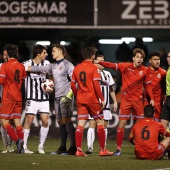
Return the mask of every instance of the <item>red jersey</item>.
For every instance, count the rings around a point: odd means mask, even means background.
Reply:
[[[153,154],[156,151],[159,144],[158,138],[159,134],[163,135],[163,137],[166,133],[166,130],[163,125],[159,122],[154,121],[152,118],[144,118],[137,122],[136,122],[131,131],[130,135],[130,139],[133,139],[135,146],[135,151],[137,155],[141,155],[140,157],[146,158],[146,159],[150,157],[152,153]]]
[[[22,101],[22,97],[20,89],[21,89],[21,85],[26,76],[25,68],[23,64],[19,63],[18,60],[14,59],[9,59],[7,63],[2,64],[0,74],[0,84],[3,84],[3,91],[2,100],[9,100],[18,101]]]
[[[166,71],[163,69],[159,67],[157,71],[151,69],[151,67],[148,67],[147,73],[146,76],[151,79],[151,84],[154,100],[155,104],[158,104],[158,106],[161,102],[163,105],[163,101],[165,97],[165,90],[164,92],[166,84],[165,78],[166,76]],[[146,93],[146,99],[149,101],[150,100],[148,95]]]
[[[77,103],[85,104],[92,103],[99,103],[99,100],[96,94],[95,90],[94,81],[100,81],[101,79],[100,75],[97,70],[97,67],[90,61],[83,61],[83,62],[75,67],[73,73],[72,78],[72,82],[76,83],[77,85],[77,92],[76,99]]]
[[[143,83],[144,83],[148,84],[152,82],[148,79],[146,79],[146,75],[147,67],[146,67],[142,65],[139,67],[135,68],[133,64],[134,63],[128,63],[124,62],[120,63],[116,63],[100,62],[100,64],[106,67],[111,68],[115,70],[120,70],[120,71],[122,74],[122,92],[121,97],[127,100],[131,100],[136,101],[140,99],[138,98],[143,98]]]

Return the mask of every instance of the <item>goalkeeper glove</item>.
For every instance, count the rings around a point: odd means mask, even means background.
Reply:
[[[72,90],[70,90],[66,96],[62,97],[62,99],[61,99],[63,104],[70,105],[71,101],[72,101],[73,95],[74,95]]]

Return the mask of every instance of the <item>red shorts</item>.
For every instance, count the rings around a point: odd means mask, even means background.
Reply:
[[[0,119],[8,119],[6,120],[15,119],[19,119],[21,118],[22,108],[22,102],[20,101],[2,101],[0,111]]]
[[[84,104],[77,103],[77,108],[78,120],[88,120],[89,118],[89,113],[90,115],[90,116],[94,118],[94,120],[103,119],[103,110],[102,112],[100,104],[96,103]]]
[[[164,155],[166,150],[164,146],[165,145],[159,144],[156,149],[156,150],[153,151],[155,152],[149,153],[147,151],[145,152],[135,151],[135,155],[137,159],[141,159],[152,160],[157,160],[161,159]]]
[[[144,108],[143,101],[144,100],[140,99],[137,101],[128,100],[124,99],[121,99],[120,107],[119,118],[119,119],[124,120],[128,120],[130,119],[130,115],[132,114],[132,118],[135,119],[139,119],[143,118],[144,112]]]

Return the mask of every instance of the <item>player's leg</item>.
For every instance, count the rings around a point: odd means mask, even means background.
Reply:
[[[105,136],[105,147],[106,145],[108,132],[107,126],[108,124],[108,120],[104,120],[104,124]]]
[[[30,132],[30,128],[35,116],[34,114],[26,114],[25,119],[24,125],[23,128],[24,133],[24,137],[23,141],[24,139],[24,144],[23,149],[24,147],[24,153],[29,154],[35,153],[34,152],[30,151],[27,146],[29,136]]]
[[[41,113],[40,116],[42,123],[39,134],[40,136],[39,141],[38,152],[41,154],[45,154],[44,149],[44,144],[46,140],[48,133],[49,129],[48,125],[49,117],[49,113]]]
[[[124,137],[125,127],[127,123],[127,121],[130,117],[131,109],[131,105],[130,101],[128,101],[124,99],[122,99],[120,105],[119,120],[119,124],[117,130],[116,139],[117,145],[117,149],[114,153],[115,156],[120,156],[121,154],[122,145]]]
[[[169,115],[170,109],[170,98],[168,97],[165,102],[162,109],[160,118],[162,119],[160,120],[161,124],[165,127],[166,130],[168,127],[168,123],[170,120],[170,113]]]
[[[62,122],[62,118],[61,109],[60,100],[59,98],[55,98],[54,103],[56,118],[57,121],[59,125],[60,131],[60,136],[61,140],[59,148],[55,151],[50,153],[53,154],[63,154],[63,155],[67,154],[67,150],[66,146],[68,133],[67,132],[66,125]]]
[[[10,153],[13,152],[14,152],[13,144],[13,140],[9,137],[9,141],[8,150]],[[11,120],[9,121],[12,126],[14,127],[13,121]]]
[[[82,149],[82,145],[83,137],[84,127],[89,117],[88,111],[86,106],[81,104],[77,104],[77,111],[78,119],[78,123],[75,134],[76,142],[77,151],[76,152],[76,156],[87,156],[86,153],[85,155]]]
[[[2,139],[4,146],[4,148],[2,152],[0,153],[8,153],[8,149],[7,146],[8,148],[10,138],[5,129],[1,126],[1,131]]]
[[[76,153],[77,148],[76,150],[75,134],[75,129],[73,123],[71,119],[71,117],[67,117],[66,124],[65,124],[69,138],[70,138],[70,146],[68,150],[68,154],[73,155],[77,154]]]
[[[88,151],[87,149],[86,154],[92,154],[93,149],[93,145],[95,138],[95,133],[96,121],[93,119],[89,119],[89,127],[87,133],[87,143]]]
[[[48,124],[49,118],[49,114],[50,110],[49,105],[49,101],[41,101],[43,102],[38,102],[38,112],[39,112],[42,123],[39,134],[40,138],[39,139],[38,152],[41,154],[45,154],[44,149],[44,144],[46,140],[48,134],[49,128]]]
[[[101,107],[99,103],[93,103],[88,105],[88,109],[90,113],[91,117],[92,116],[96,122],[97,126],[97,134],[100,147],[99,155],[102,156],[108,156],[113,155],[113,152],[109,152],[105,147],[105,143],[106,139],[104,127],[103,112],[101,109]]]
[[[31,100],[27,100],[25,106],[25,120],[23,128],[24,134],[24,147],[23,145],[24,151],[27,154],[31,154],[35,152],[29,150],[27,146],[29,136],[30,132],[30,128],[35,116],[36,116],[37,112],[38,112],[39,102],[38,102]]]
[[[78,125],[77,126],[75,135],[76,139],[76,148],[77,146],[76,156],[87,156],[86,153],[85,155],[82,149],[83,136],[84,128],[85,125],[87,120],[81,120],[83,119],[79,120],[81,119],[78,120]]]
[[[77,148],[76,150],[75,134],[75,129],[72,121],[71,118],[73,114],[74,102],[73,98],[69,105],[66,104],[68,103],[63,104],[62,102],[62,110],[61,108],[63,122],[66,126],[68,136],[70,140],[70,146],[68,150],[68,154],[73,155],[77,154],[76,153]]]
[[[165,154],[167,150],[168,155],[168,159],[170,159],[170,137],[167,137],[163,139],[160,143],[161,144],[164,146],[166,151],[165,150],[163,155],[161,155],[162,158]]]
[[[3,127],[6,131],[9,136],[16,142],[17,148],[18,153],[21,153],[23,146],[23,129],[20,122],[22,107],[22,102],[12,101],[8,100],[6,101],[2,101],[1,109],[0,120],[1,118],[1,123]],[[16,130],[14,130],[14,128],[9,122],[10,119],[14,119],[13,120],[15,127]]]
[[[111,120],[112,120],[112,114],[110,110],[103,110],[104,120],[104,127],[106,139],[105,144],[106,147],[107,136],[108,132],[107,125],[108,127],[108,121]]]

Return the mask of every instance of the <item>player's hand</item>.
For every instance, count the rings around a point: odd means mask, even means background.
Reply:
[[[99,64],[99,61],[95,60],[93,60],[94,65],[95,64]]]
[[[102,110],[105,106],[106,105],[104,101],[101,101],[101,108]]]
[[[25,66],[25,71],[30,72],[31,70],[31,66]]]
[[[67,95],[62,97],[61,99],[63,104],[70,105],[71,101],[72,101],[73,97],[74,94],[73,94],[72,90],[70,90]]]
[[[113,107],[113,112],[117,112],[116,111],[118,107],[117,102],[114,102]]]
[[[150,100],[150,106],[151,104],[154,108],[154,100]]]

